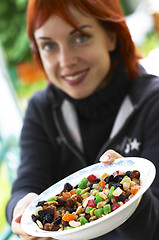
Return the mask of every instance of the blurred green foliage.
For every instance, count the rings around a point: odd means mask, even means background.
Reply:
[[[31,56],[30,52],[29,45],[30,44],[26,33],[26,12],[27,0],[9,0],[5,1],[1,1],[0,6],[0,39],[6,55],[6,58],[9,64],[14,65],[18,64],[20,62],[29,60]]]
[[[144,53],[145,58],[149,53],[151,51],[156,48],[159,48],[159,36],[155,30],[153,30],[146,36],[145,40],[142,45],[138,47],[142,53]]]
[[[129,5],[129,2],[126,0],[119,0],[120,3],[122,7],[124,14],[127,15],[131,13],[131,9]]]
[[[2,0],[0,4],[0,40],[5,51],[7,61],[8,61],[9,65],[16,65],[21,62],[30,60],[31,56],[30,50],[29,47],[29,41],[26,32],[26,12],[27,0],[8,0],[6,1]],[[124,12],[127,14],[129,13],[128,5],[129,6],[125,0],[120,0],[121,5],[122,4]]]

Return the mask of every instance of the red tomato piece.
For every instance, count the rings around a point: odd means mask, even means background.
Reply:
[[[120,207],[120,205],[116,202],[117,203],[113,203],[111,206],[111,211],[113,211]]]
[[[119,171],[115,171],[113,174],[114,178],[116,175],[119,175]]]
[[[94,182],[97,178],[95,175],[92,174],[87,177],[87,178],[90,183]]]
[[[95,201],[93,199],[89,199],[91,200],[88,200],[88,207],[92,207],[95,208]]]

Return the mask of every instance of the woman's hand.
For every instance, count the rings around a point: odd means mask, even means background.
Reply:
[[[12,223],[11,226],[13,233],[19,235],[20,239],[25,240],[39,240],[37,239],[44,240],[53,240],[53,238],[40,238],[28,235],[28,234],[24,232],[21,226],[21,219],[24,212],[24,211],[27,207],[38,195],[34,193],[30,193],[28,194],[18,202],[14,210]]]
[[[100,157],[99,161],[105,164],[110,164],[114,162],[116,160],[114,159],[122,158],[122,156],[118,153],[111,149],[109,150],[108,150]]]

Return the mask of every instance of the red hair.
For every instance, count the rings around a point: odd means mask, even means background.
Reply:
[[[128,28],[126,24],[125,17],[118,1],[119,0],[28,0],[27,13],[27,32],[29,37],[31,41],[31,45],[35,59],[42,65],[40,57],[34,36],[34,31],[38,28],[43,25],[52,14],[56,14],[74,27],[81,31],[76,24],[76,22],[70,11],[69,6],[71,5],[75,7],[80,11],[85,12],[91,16],[95,17],[100,22],[109,30],[115,33],[120,44],[120,54],[123,60],[125,65],[125,69],[129,74],[130,78],[134,78],[137,73],[138,58],[135,47],[133,42]]]

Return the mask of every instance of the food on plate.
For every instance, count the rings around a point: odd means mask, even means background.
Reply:
[[[69,182],[65,183],[63,190],[59,194],[48,199],[43,201],[39,201],[36,207],[36,212],[32,216],[32,220],[37,224],[39,228],[48,231],[60,231],[78,227],[86,224],[102,217],[114,211],[127,202],[138,192],[141,187],[140,182],[140,173],[137,169],[132,171],[125,171],[127,172],[115,171],[112,175],[105,173],[99,178],[96,175],[92,174],[87,177],[83,178],[79,184],[73,187]]]

